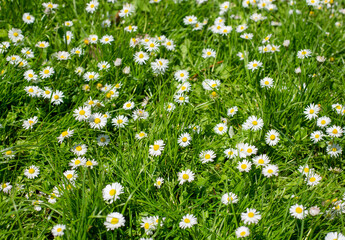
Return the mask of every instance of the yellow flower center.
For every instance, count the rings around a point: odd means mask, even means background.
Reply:
[[[103,142],[107,141],[106,140],[104,137],[101,137],[100,141]]]
[[[314,177],[312,177],[308,180],[311,182],[315,182],[316,180],[316,178]]]
[[[60,232],[62,231],[62,228],[56,228],[58,229],[55,231]]]
[[[161,181],[157,181],[157,185],[161,185]]]
[[[111,189],[109,192],[110,197],[111,196],[114,196],[116,194],[116,190],[115,189]]]
[[[31,174],[35,173],[35,169],[31,168],[27,171]]]
[[[270,138],[271,140],[275,140],[276,136],[275,138],[275,135],[271,135]]]
[[[320,136],[319,134],[316,134],[315,137],[316,138],[318,139]]]
[[[139,54],[139,58],[143,58],[145,56],[142,54],[143,53]]]
[[[248,153],[252,153],[252,149],[250,148],[248,148],[247,151]]]
[[[119,124],[123,123],[123,120],[122,119],[118,119],[117,122]]]
[[[61,136],[62,134],[62,137],[64,137],[68,135],[68,133],[69,132],[66,131],[62,132]]]
[[[269,85],[269,81],[265,81],[264,83],[265,85]]]
[[[274,173],[273,172],[272,168],[271,170],[270,168],[267,172],[270,174]]]
[[[80,146],[78,146],[74,149],[77,151],[81,151],[82,149],[82,147]]]
[[[186,218],[185,217],[184,222],[188,224],[189,222],[190,224],[190,219]]]
[[[156,144],[153,146],[154,151],[160,150],[159,149],[160,146]]]
[[[144,226],[145,229],[149,229],[150,228],[150,224],[149,223],[145,223]]]
[[[188,180],[189,179],[189,175],[187,174],[183,174],[182,178],[185,180]]]
[[[94,75],[89,75],[89,79],[93,79],[94,77]]]
[[[84,115],[85,113],[85,111],[84,110],[80,110],[79,113],[80,115]]]
[[[257,121],[253,121],[252,123],[253,125],[257,125],[259,123]]]
[[[28,121],[31,126],[34,122],[35,121],[30,120]]]
[[[335,152],[337,151],[337,148],[332,148],[332,151]]]
[[[209,51],[208,50],[207,55],[211,55],[211,52]]]
[[[95,118],[94,121],[94,123],[99,124],[101,122],[100,118]]]
[[[139,134],[140,137],[144,137],[145,135],[146,134],[142,132],[140,133]]]
[[[188,138],[187,140],[187,137],[183,137],[182,140],[183,142],[187,142]]]
[[[300,213],[298,214],[302,213],[303,209],[299,207],[297,207],[295,211],[297,212],[295,213]]]
[[[259,64],[255,63],[254,62],[253,67],[257,67],[258,65]]]
[[[253,218],[254,217],[254,213],[253,212],[249,212],[248,215],[248,217]]]
[[[205,157],[205,159],[210,159],[211,158],[210,154],[206,154]]]
[[[59,97],[60,96],[56,95],[55,94],[54,99],[58,100],[56,99],[59,99]]]
[[[263,159],[259,159],[258,162],[260,164],[264,164],[264,160]]]
[[[46,46],[45,45],[44,43],[40,43],[39,46],[40,47],[42,48]]]
[[[66,178],[69,179],[70,179],[74,176],[71,174],[67,174]]]
[[[219,127],[218,129],[219,131],[223,131],[224,127]]]
[[[241,167],[241,169],[246,169],[247,167],[247,165],[246,164],[242,164]]]
[[[8,151],[6,151],[5,154],[7,155],[11,155],[12,153],[12,151],[10,150]]]
[[[96,6],[93,4],[91,4],[90,7],[93,8]]]
[[[115,224],[114,225],[118,223],[119,221],[119,219],[117,218],[112,218],[111,220],[111,224]]]
[[[338,130],[337,129],[333,129],[332,133],[335,134],[339,133],[338,132]]]
[[[79,165],[81,162],[78,158],[75,162],[75,165]]]
[[[323,125],[327,122],[325,120],[321,120],[321,124]]]
[[[125,8],[124,13],[128,13],[129,11],[130,10],[126,9]]]
[[[45,73],[43,74],[49,74],[50,71],[47,69],[46,68],[43,72]]]
[[[92,166],[93,164],[89,159],[86,163],[87,166]]]

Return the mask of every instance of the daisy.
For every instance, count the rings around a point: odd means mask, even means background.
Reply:
[[[85,163],[85,166],[91,168],[89,169],[93,169],[93,167],[98,165],[98,162],[93,159],[89,160],[88,159]]]
[[[0,191],[2,190],[3,192],[9,194],[12,188],[12,184],[11,186],[10,182],[5,182],[7,183],[1,183],[0,187]]]
[[[205,79],[202,83],[204,89],[207,90],[211,90],[218,89],[219,85],[220,87],[221,82],[219,80]]]
[[[197,224],[197,218],[192,214],[188,214],[184,216],[183,216],[179,224],[180,228],[184,229],[193,227],[193,226]]]
[[[189,102],[189,96],[187,95],[181,94],[177,93],[179,94],[174,95],[174,98],[175,102],[179,103],[181,105]]]
[[[164,179],[159,177],[160,178],[157,178],[154,184],[154,186],[158,187],[156,188],[161,188],[161,186],[164,182]]]
[[[239,36],[242,38],[248,40],[252,40],[253,36],[253,34],[251,33],[247,33],[249,34],[245,33]]]
[[[180,185],[181,185],[186,182],[191,182],[193,181],[195,177],[193,172],[189,169],[185,170],[187,171],[182,171],[178,173],[178,180]]]
[[[248,27],[245,23],[244,25],[240,25],[236,27],[236,32],[240,33],[241,32],[245,31]]]
[[[106,35],[104,36],[100,39],[100,42],[103,44],[110,44],[114,41],[114,37],[111,35]]]
[[[312,103],[313,104],[311,104],[305,108],[304,113],[305,114],[307,119],[310,120],[316,118],[317,118],[317,114],[319,113],[320,109],[321,108],[317,105]]]
[[[24,73],[24,77],[28,82],[33,81],[35,82],[38,78],[38,77],[34,72],[34,71],[30,69],[30,70],[25,71]]]
[[[254,61],[249,62],[247,65],[248,70],[252,70],[253,71],[257,69],[263,65],[262,62],[254,60]]]
[[[105,201],[109,204],[113,203],[115,201],[120,198],[119,195],[121,195],[123,192],[123,186],[119,183],[116,182],[111,184],[106,185],[106,186],[102,191],[104,201]]]
[[[313,168],[308,168],[310,167],[306,164],[307,165],[299,166],[298,171],[303,174],[303,175],[308,176],[311,174],[313,174],[314,170]]]
[[[47,9],[52,10],[58,8],[58,4],[55,4],[51,2],[47,2],[49,3],[42,3],[43,7],[45,7]]]
[[[15,157],[15,152],[11,151],[12,150],[8,150],[4,152],[3,153],[3,157],[6,158],[7,158],[11,159]]]
[[[89,119],[91,115],[91,110],[89,106],[83,106],[78,108],[73,111],[74,114],[73,115],[77,121],[85,121]]]
[[[69,138],[70,137],[74,134],[74,130],[70,130],[69,127],[67,130],[62,132],[59,137],[57,137],[59,143],[62,143],[65,138]]]
[[[262,169],[262,173],[264,176],[269,178],[273,176],[278,176],[278,172],[279,170],[277,165],[273,165],[269,164]]]
[[[100,134],[97,138],[97,144],[100,146],[105,146],[109,144],[110,142],[110,138],[109,136],[104,134]]]
[[[193,25],[197,23],[197,17],[196,17],[193,15],[189,16],[187,16],[184,18],[183,19],[184,24],[187,25]]]
[[[280,139],[279,136],[280,134],[275,130],[274,129],[270,130],[270,131],[266,133],[265,140],[268,145],[273,146],[277,145]]]
[[[174,104],[172,103],[168,103],[167,105],[166,103],[165,109],[169,112],[171,112],[176,108]]]
[[[297,56],[299,59],[302,59],[310,57],[312,52],[308,49],[306,49],[298,51]]]
[[[213,49],[209,49],[209,48],[207,49],[203,49],[202,52],[202,56],[204,59],[212,57],[214,58],[216,57],[216,53]]]
[[[245,150],[244,152],[246,155],[247,156],[255,155],[256,154],[258,150],[255,146],[251,145],[245,144]]]
[[[241,172],[249,172],[251,168],[252,163],[251,163],[246,160],[243,161],[238,163],[237,169]]]
[[[104,61],[103,61],[99,63],[98,62],[97,66],[99,69],[99,71],[104,70],[108,70],[110,68],[110,64],[108,62]]]
[[[36,86],[28,86],[23,89],[25,90],[27,94],[29,94],[30,97],[39,97],[41,93],[41,89]]]
[[[23,57],[30,58],[34,58],[34,52],[29,48],[24,48],[20,50],[22,51],[20,52],[25,56]]]
[[[325,236],[325,240],[345,240],[345,236],[341,233],[335,232],[330,232]]]
[[[151,231],[155,230],[154,220],[153,217],[144,217],[143,216],[142,221],[140,224],[141,227],[144,228],[145,232],[145,234],[150,235],[154,233]]]
[[[204,150],[206,151],[202,151],[199,155],[200,161],[203,163],[213,162],[216,157],[216,153],[215,155],[214,151],[210,150]]]
[[[222,135],[226,133],[228,129],[227,125],[223,123],[220,123],[216,125],[213,130],[216,131],[214,132],[220,135]]]
[[[318,184],[320,183],[318,182],[320,182],[322,178],[317,174],[315,173],[311,173],[313,174],[309,174],[309,175],[306,179],[307,185],[314,186]]]
[[[151,66],[153,73],[158,74],[164,74],[167,69],[168,69],[169,65],[169,60],[160,58],[161,59],[156,59],[155,61],[151,62]]]
[[[253,224],[251,223],[257,224],[261,218],[260,212],[256,211],[255,209],[251,209],[247,208],[246,211],[247,212],[242,213],[241,216],[242,221],[246,224]]]
[[[119,15],[121,17],[127,17],[131,15],[133,12],[134,14],[134,11],[135,9],[133,5],[131,4],[125,3],[127,4],[124,4],[122,9],[120,10]]]
[[[29,119],[24,121],[23,124],[23,128],[27,130],[27,129],[31,129],[34,127],[32,126],[36,124],[38,120],[37,116],[32,117],[34,118],[29,118]]]
[[[236,55],[239,57],[241,61],[245,59],[244,58],[245,54],[241,52],[238,52]]]
[[[87,146],[84,144],[77,144],[76,146],[75,144],[71,150],[72,152],[78,156],[81,156],[86,154],[87,150]]]
[[[128,26],[123,29],[128,32],[136,32],[138,27],[136,26],[128,25],[130,26]]]
[[[343,129],[339,126],[334,125],[326,129],[327,134],[331,137],[338,137],[338,138],[342,136],[343,132]]]
[[[331,119],[329,117],[325,116],[323,117],[321,117],[317,119],[317,126],[321,127],[321,128],[325,127],[331,123]]]
[[[58,224],[54,226],[51,231],[53,236],[55,237],[62,236],[64,235],[64,231],[66,228],[66,226],[61,224]]]
[[[250,235],[250,231],[248,227],[242,226],[240,227],[238,227],[235,232],[237,238],[242,238],[246,237]]]
[[[151,39],[146,43],[145,44],[145,49],[149,52],[156,52],[158,50],[159,44],[156,40],[152,39]]]
[[[75,55],[77,55],[79,58],[84,53],[82,48],[77,47],[77,48],[70,49],[72,50],[70,52],[72,56]],[[80,76],[84,71],[84,69],[82,67],[78,67],[75,72]]]
[[[44,90],[41,90],[41,96],[46,99],[50,99],[52,95],[52,89],[51,89],[47,87],[45,87]]]
[[[340,145],[334,143],[330,145],[328,145],[327,149],[327,153],[332,157],[338,157],[338,155],[341,155],[342,151],[342,147],[341,149]]]
[[[86,11],[90,13],[94,13],[97,9],[99,4],[97,0],[94,0],[90,2],[88,3],[87,3],[86,7]]]
[[[125,103],[124,102],[123,109],[127,110],[130,110],[134,108],[135,107],[135,103],[131,101],[129,101]]]
[[[22,30],[14,28],[13,28],[9,30],[8,35],[9,39],[13,42],[15,42],[19,41],[23,38],[22,31]]]
[[[128,123],[128,119],[127,117],[123,115],[120,115],[112,119],[112,122],[116,129],[117,128],[124,128]]]
[[[267,87],[265,88],[269,88],[273,87],[273,82],[274,82],[272,78],[266,77],[261,80],[260,81],[260,85],[262,88]]]
[[[27,178],[32,179],[37,177],[38,176],[40,172],[39,168],[33,165],[29,167],[30,168],[25,169],[24,174]]]
[[[165,39],[165,40],[162,45],[166,47],[165,48],[169,51],[171,51],[175,50],[175,45],[173,41],[169,39]]]
[[[294,204],[296,205],[291,206],[289,210],[290,214],[295,218],[301,219],[305,218],[308,214],[308,212],[303,205]]]
[[[86,72],[83,76],[84,80],[88,82],[89,81],[93,80],[97,80],[99,78],[99,74],[95,72]]]
[[[120,227],[125,226],[125,220],[124,216],[120,213],[116,212],[114,212],[107,215],[106,220],[104,223],[107,229],[107,231],[116,229]]]
[[[237,112],[238,111],[238,107],[237,106],[233,106],[235,107],[232,107],[227,110],[227,114],[229,117],[233,117]]]
[[[138,53],[137,51],[134,55],[134,61],[140,65],[145,64],[146,62],[149,58],[148,54],[146,52],[140,51]]]
[[[179,136],[178,140],[178,144],[182,147],[187,147],[190,143],[192,139],[189,133],[183,133]]]
[[[180,84],[177,86],[178,91],[176,92],[180,94],[181,94],[185,92],[189,92],[191,89],[191,84],[189,82],[185,82]]]
[[[154,145],[150,145],[149,148],[149,154],[152,156],[157,156],[161,155],[165,145],[163,140],[156,140],[154,143]]]
[[[221,201],[222,203],[226,205],[233,204],[238,202],[238,198],[237,195],[231,192],[227,193],[226,193],[222,196]]]
[[[266,166],[270,161],[269,157],[265,154],[263,154],[258,156],[257,156],[252,159],[252,160],[256,166]]]
[[[69,166],[73,167],[71,168],[74,169],[75,169],[79,167],[80,166],[84,166],[86,162],[86,159],[83,157],[77,157],[79,158],[75,158],[70,161]]]
[[[342,112],[341,111],[343,108],[343,106],[338,103],[332,105],[332,109],[334,109],[338,114]]]
[[[311,137],[310,135],[311,140],[315,143],[319,142],[324,136],[324,135],[322,131],[313,131],[315,132],[311,133]]]
[[[144,132],[142,131],[140,132],[135,135],[135,138],[139,140],[145,138],[143,137],[147,137],[147,134]]]
[[[186,70],[179,70],[175,72],[174,75],[175,80],[179,81],[180,82],[184,82],[188,80],[189,78],[189,72]]]
[[[41,49],[49,47],[49,42],[44,41],[40,41],[36,43],[38,44],[34,45],[39,48],[43,48]]]
[[[73,182],[77,179],[78,175],[75,170],[68,170],[63,173],[67,180]]]
[[[224,150],[225,157],[229,159],[231,159],[235,158],[238,154],[237,150],[232,148],[227,148],[229,149]]]
[[[55,105],[58,105],[64,102],[63,101],[64,96],[63,92],[62,92],[58,90],[57,90],[53,93],[52,94],[51,103]]]
[[[250,116],[242,126],[244,130],[250,130],[257,131],[261,129],[263,127],[264,123],[262,119],[260,118],[255,117],[257,116]]]
[[[48,78],[54,74],[55,72],[53,68],[48,66],[49,67],[44,68],[40,73],[41,78],[44,79]]]
[[[64,24],[66,27],[70,27],[73,26],[73,22],[71,21],[65,21]]]
[[[269,34],[269,35],[265,37],[262,41],[262,45],[263,44],[270,41],[270,39],[272,35],[273,34]]]

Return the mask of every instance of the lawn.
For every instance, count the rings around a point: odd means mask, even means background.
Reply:
[[[257,240],[306,239],[344,240],[345,186],[344,169],[345,117],[345,55],[344,2],[339,0],[298,0],[294,1],[254,0],[243,1],[193,0],[135,0],[126,2],[113,0],[74,0],[47,2],[39,0],[1,0],[0,8],[0,239],[180,239],[213,240],[248,239]]]

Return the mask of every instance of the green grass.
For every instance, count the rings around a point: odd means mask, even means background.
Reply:
[[[0,42],[8,41],[7,32],[12,28],[21,28],[25,37],[20,45],[12,44],[6,53],[0,54],[1,87],[0,96],[0,152],[11,150],[16,153],[13,159],[0,156],[0,182],[10,182],[13,186],[9,195],[0,191],[0,239],[52,239],[51,228],[57,224],[66,224],[64,239],[138,239],[146,236],[140,225],[143,216],[155,216],[166,217],[162,227],[154,231],[153,239],[236,239],[235,229],[244,225],[240,214],[250,207],[260,211],[262,218],[257,225],[250,225],[250,239],[324,239],[328,232],[345,232],[343,214],[330,215],[330,210],[335,206],[330,201],[344,198],[344,172],[336,173],[329,171],[330,167],[344,168],[344,154],[332,159],[325,150],[328,137],[315,145],[310,139],[310,134],[318,129],[315,119],[308,121],[302,112],[310,103],[321,104],[320,116],[329,116],[335,125],[344,127],[344,116],[332,110],[332,103],[344,104],[344,26],[336,27],[334,23],[343,21],[344,15],[338,11],[345,6],[341,0],[331,6],[336,10],[330,19],[331,9],[316,10],[299,0],[293,7],[286,2],[274,2],[279,9],[271,12],[254,7],[244,8],[238,0],[230,2],[236,4],[224,16],[226,23],[234,28],[228,36],[215,35],[208,29],[219,15],[219,1],[214,0],[198,5],[192,0],[176,4],[171,0],[149,5],[148,0],[134,0],[135,13],[120,23],[115,22],[117,12],[122,8],[123,2],[112,4],[103,0],[93,15],[85,11],[87,1],[53,1],[60,5],[54,14],[45,15],[41,0],[2,0],[0,6]],[[256,145],[259,154],[266,153],[279,168],[279,177],[266,178],[254,165],[249,173],[242,173],[236,168],[240,158],[226,160],[223,151],[241,142]],[[90,97],[102,101],[105,106],[91,112],[109,112],[112,118],[122,114],[129,117],[130,123],[120,130],[113,127],[110,120],[105,128],[98,130],[90,128],[88,123],[75,121],[72,111],[85,103]],[[65,190],[54,205],[46,200],[56,186],[69,183],[62,173],[70,169],[69,163],[75,156],[70,149],[81,142],[89,147],[85,158],[94,159],[99,163],[92,169],[81,167],[77,169],[78,177],[72,190]],[[152,37],[164,35],[176,43],[176,51],[167,51],[164,47],[143,66],[134,63],[133,56],[140,49],[129,47],[130,38],[147,35]],[[177,84],[173,77],[174,71],[187,68],[191,77],[192,90],[188,95],[191,102],[183,106],[175,103],[176,109],[170,113],[165,110],[166,103],[173,102]],[[63,103],[57,106],[42,98],[31,98],[23,89],[27,86],[49,87],[64,92]],[[150,97],[145,110],[150,114],[147,120],[133,121],[131,112],[122,108],[125,101],[133,100],[138,108],[145,97]],[[301,204],[306,207],[319,206],[322,214],[298,220],[289,215],[289,207],[295,204]],[[120,199],[109,205],[102,199],[102,188],[114,182],[119,182],[125,187]],[[35,56],[24,69],[10,64],[6,61],[6,56],[19,55],[24,46],[34,50]],[[54,67],[55,74],[34,84],[24,79],[23,74],[27,69],[33,69],[37,75],[45,65]],[[322,177],[321,183],[313,187],[307,185],[297,168],[307,163]],[[100,80],[88,82],[91,88],[89,92],[81,90],[86,81],[73,72],[79,65],[90,71],[100,72]],[[125,226],[108,232],[104,225],[105,217],[112,212],[121,212],[125,218]],[[106,84],[123,84],[118,97],[109,101],[97,87],[97,83]],[[68,51],[80,45],[86,53],[80,58],[73,56],[69,61],[58,61],[52,54],[59,51]],[[263,118],[264,126],[262,130],[255,132],[242,129],[242,124],[251,114]],[[90,34],[115,36],[112,45],[87,45],[83,42]],[[183,24],[183,17],[194,14],[201,21],[208,17],[208,24],[200,31],[192,31],[192,27]],[[272,33],[271,43],[281,45],[280,52],[263,54],[258,51],[262,39]],[[150,62],[158,58],[169,59],[169,68],[165,74],[156,76],[152,72]],[[223,118],[228,118],[228,127],[233,126],[235,134],[231,139],[228,134],[220,136],[214,133],[213,128]],[[204,90],[201,83],[206,78],[220,80],[221,84],[216,97],[211,97],[211,91]],[[162,155],[154,158],[148,154],[149,145],[162,138],[166,145]],[[178,224],[186,213],[195,214],[198,224],[184,231]],[[278,130],[281,140],[273,148],[265,143],[265,133],[271,129]],[[190,168],[197,178],[192,182],[179,185],[177,173]],[[199,159],[199,152],[210,149],[218,155],[213,163],[202,164]],[[234,206],[221,204],[221,196],[228,191],[237,194],[239,201]],[[247,23],[249,27],[245,32],[254,34],[253,40],[243,40],[235,30],[237,25]],[[176,139],[186,131],[192,134],[192,142],[187,148],[180,148]],[[28,179],[24,174],[24,169],[31,165],[39,166],[40,174],[36,179]],[[108,146],[98,147],[96,137],[102,133],[109,135],[111,140]],[[271,76],[274,80],[274,88],[266,89],[260,88],[260,79]],[[30,131],[22,127],[23,121],[36,115],[39,120]],[[56,137],[69,128],[75,131],[72,137],[59,144]],[[253,72],[246,68],[246,64],[254,59],[263,62],[263,67]],[[216,58],[202,59],[202,50],[209,47],[217,52]],[[297,59],[297,51],[310,48],[313,56],[303,60]],[[24,24],[21,16],[28,11],[36,18],[34,24]],[[256,23],[248,18],[255,12],[263,14],[267,19]],[[104,60],[111,64],[109,71],[99,71],[96,64]],[[75,37],[68,46],[62,38],[66,31],[72,31]],[[239,111],[234,117],[227,117],[227,108],[238,105]],[[139,27],[136,33],[124,32],[124,27],[131,24]],[[43,50],[34,46],[39,41],[48,41],[51,45]],[[194,123],[202,128],[200,135],[186,128]],[[154,185],[156,177],[163,177],[165,182],[159,190]],[[144,130],[149,136],[141,140],[135,139],[135,134]],[[111,27],[102,29],[101,24],[106,18],[112,21]],[[35,211],[32,203],[40,199],[42,211]],[[248,56],[241,62],[236,54],[247,50]],[[122,57],[122,65],[116,68],[112,62]],[[74,22],[70,29],[62,24],[69,19]],[[344,136],[333,140],[344,147]],[[326,57],[325,63],[316,62],[317,55]],[[289,15],[289,9],[298,9],[302,13]],[[127,65],[131,71],[128,76],[121,71]],[[271,26],[270,21],[279,21],[282,26]],[[292,42],[287,48],[281,44],[287,39]],[[302,73],[295,74],[296,67],[301,67]],[[23,190],[16,189],[16,184],[23,185]],[[230,18],[237,14],[241,19]]]

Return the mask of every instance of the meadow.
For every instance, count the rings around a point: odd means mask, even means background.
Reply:
[[[345,101],[344,32],[345,4],[342,0],[235,0],[231,1],[205,0],[56,0],[49,2],[38,0],[1,0],[0,8],[0,239],[167,239],[226,240],[237,239],[266,240],[308,239],[345,240],[345,188],[344,168]]]

